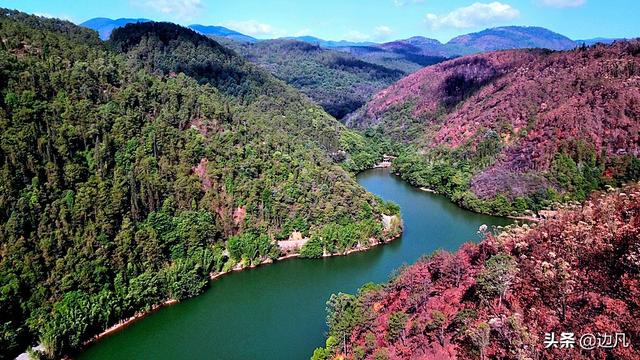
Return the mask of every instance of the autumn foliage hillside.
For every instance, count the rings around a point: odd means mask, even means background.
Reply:
[[[347,359],[479,359],[639,359],[640,313],[640,186],[635,185],[622,190],[596,194],[584,205],[562,210],[554,217],[534,225],[511,228],[497,236],[490,234],[479,244],[467,244],[454,254],[439,252],[401,271],[384,286],[368,285],[362,288],[357,296],[334,294],[328,304],[330,329],[327,349],[317,349],[313,357],[320,359],[346,353]],[[581,350],[579,339],[586,334],[611,334],[625,333],[629,347],[624,347],[621,340],[615,349]],[[574,332],[575,338],[574,349],[545,348],[545,333],[556,333],[556,341],[562,332]]]
[[[482,199],[503,195],[512,200],[519,197],[546,196],[547,191],[580,193],[579,201],[591,190],[621,178],[637,178],[634,162],[640,154],[640,40],[619,42],[609,46],[599,45],[563,52],[540,50],[511,50],[468,56],[428,67],[406,78],[377,94],[367,106],[349,120],[350,125],[363,128],[379,126],[386,132],[407,143],[417,145],[421,154],[439,149],[455,153],[454,160],[468,160],[469,170],[459,163],[451,163],[456,170],[462,170],[468,186],[460,188]],[[423,185],[438,186],[433,179],[423,177]]]

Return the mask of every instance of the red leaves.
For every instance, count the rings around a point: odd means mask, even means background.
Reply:
[[[377,317],[376,330],[377,346],[385,346],[393,358],[434,358],[452,356],[462,359],[476,359],[481,352],[487,357],[547,357],[573,359],[603,358],[610,350],[615,358],[640,359],[640,350],[635,347],[587,351],[559,349],[545,350],[542,341],[546,332],[574,332],[577,338],[586,333],[625,333],[631,340],[640,338],[640,272],[636,267],[636,252],[640,251],[640,186],[632,186],[618,192],[594,195],[594,200],[576,208],[561,210],[556,216],[533,227],[511,229],[478,245],[466,244],[455,254],[439,253],[403,270],[393,282],[379,291],[371,305]],[[500,252],[507,252],[516,259],[518,272],[502,308],[495,308],[477,298],[474,288],[478,274],[485,269],[485,260]],[[410,315],[402,339],[389,341],[383,337],[390,314],[400,311]],[[354,330],[355,342],[364,343],[364,328]],[[477,337],[487,325],[490,329],[488,342]]]
[[[630,155],[640,156],[640,58],[633,53],[640,43],[638,40],[580,50],[553,53],[527,50],[505,51],[468,56],[428,67],[407,77],[376,95],[366,106],[366,112],[361,119],[353,119],[352,123],[366,123],[383,121],[387,117],[392,121],[397,110],[410,105],[415,119],[425,118],[433,135],[428,135],[421,144],[432,148],[443,145],[456,148],[474,140],[474,136],[485,129],[497,130],[506,142],[495,164],[477,175],[472,184],[472,191],[481,198],[492,197],[500,193],[511,193],[514,197],[536,193],[554,185],[538,175],[550,169],[554,157],[564,142],[576,143],[580,141],[591,145],[597,156],[605,155],[607,159]],[[445,118],[431,123],[442,110]]]
[[[199,164],[192,169],[192,170],[199,178],[201,182],[202,186],[202,190],[205,191],[209,190],[212,186],[212,182],[208,175],[207,176],[207,171],[208,159],[206,158],[202,158]]]

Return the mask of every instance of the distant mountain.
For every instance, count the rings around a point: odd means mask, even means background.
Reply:
[[[410,54],[417,54],[435,56],[449,56],[449,55],[444,44],[437,40],[420,36],[416,36],[408,39],[398,40],[377,45],[377,48],[392,52]]]
[[[611,43],[617,39],[598,38],[574,41],[565,36],[540,27],[507,26],[488,29],[478,32],[459,36],[444,44],[437,40],[419,36],[380,44],[372,42],[355,42],[343,40],[338,41],[326,40],[312,36],[286,37],[280,39],[285,40],[294,40],[350,53],[357,56],[366,56],[364,60],[388,67],[393,62],[392,68],[409,73],[431,64],[438,62],[436,58],[444,57],[449,58],[481,52],[509,49],[534,48],[544,48],[554,50],[567,50],[583,44],[590,45],[601,42],[607,44]],[[107,18],[94,18],[80,25],[97,31],[103,40],[108,39],[113,29],[124,26],[130,23],[149,22],[149,19],[137,19],[123,18],[114,20]],[[231,39],[235,41],[250,43],[258,42],[258,39],[224,27],[193,24],[190,28],[206,36]]]
[[[361,107],[375,93],[407,75],[405,72],[365,61],[360,56],[338,51],[334,48],[328,48],[306,42],[294,40],[277,39],[261,41],[256,43],[244,43],[228,40],[220,42],[224,45],[231,48],[248,60],[266,69],[277,77],[303,92],[326,110],[330,114],[339,119]]]
[[[113,20],[108,18],[94,18],[84,22],[80,24],[80,26],[92,29],[98,32],[99,35],[102,40],[108,39],[113,30],[116,28],[122,27],[130,23],[138,23],[149,22],[152,20],[141,18],[122,18]]]
[[[206,36],[210,36],[228,38],[236,41],[243,42],[253,43],[258,41],[257,39],[252,37],[224,27],[220,26],[209,26],[197,24],[193,24],[188,27],[192,29],[197,32]]]
[[[416,71],[425,66],[437,63],[439,58],[450,58],[477,53],[499,50],[529,48],[544,48],[554,50],[566,50],[574,48],[579,44],[566,37],[541,27],[524,27],[513,26],[488,29],[475,33],[459,36],[444,44],[437,40],[420,36],[379,44],[374,44],[367,46],[357,46],[343,47],[338,49],[361,57],[367,61],[393,67],[409,73]]]
[[[369,46],[377,44],[373,42],[353,42],[344,40],[336,41],[326,40],[311,36],[300,36],[298,37],[286,37],[281,39],[290,40],[295,40],[300,41],[331,48],[338,47],[354,47]]]
[[[603,44],[611,44],[615,42],[615,41],[624,40],[626,39],[621,38],[605,38],[600,37],[596,38],[580,40],[575,40],[575,42],[579,45],[584,45],[588,46],[600,43]]]
[[[509,49],[534,48],[543,48],[553,50],[568,50],[576,47],[576,43],[567,37],[544,28],[536,27],[507,26],[488,29],[478,32],[459,36],[449,41],[446,45],[450,54],[463,55],[481,52]]]
[[[621,39],[598,38],[575,41],[565,36],[542,27],[516,26],[507,26],[486,29],[478,32],[462,35],[454,38],[445,44],[437,40],[419,36],[379,44],[370,42],[328,41],[311,36],[285,38],[302,41],[326,47],[343,47],[339,50],[355,53],[364,53],[369,54],[383,52],[405,55],[437,56],[452,57],[467,55],[476,53],[500,50],[531,48],[540,48],[554,50],[570,50],[581,44],[592,45],[598,43],[609,44]],[[377,57],[383,57],[383,54],[378,54]]]
[[[380,45],[368,46],[340,47],[334,49],[340,51],[349,53],[358,57],[365,61],[372,63],[377,64],[393,69],[399,70],[408,74],[416,71],[426,66],[432,65],[447,59],[449,57],[436,55],[424,55],[420,49],[414,46],[398,43],[385,48]]]

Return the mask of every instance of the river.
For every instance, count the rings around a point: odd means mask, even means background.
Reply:
[[[424,192],[409,185],[390,173],[388,169],[375,169],[363,172],[358,177],[358,182],[371,192],[400,205],[405,227],[402,237],[392,243],[364,252],[318,260],[295,259],[231,274],[214,281],[204,294],[177,305],[164,308],[91,346],[77,358],[84,360],[125,359],[309,359],[314,349],[324,344],[325,322],[325,303],[332,293],[339,292],[353,293],[363,284],[369,282],[384,282],[393,271],[404,264],[411,264],[424,254],[429,254],[438,249],[455,250],[464,242],[478,239],[477,231],[480,225],[507,225],[511,220],[475,214],[459,208],[441,196]]]

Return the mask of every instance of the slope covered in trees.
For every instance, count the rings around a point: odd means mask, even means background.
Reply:
[[[248,60],[255,63],[304,93],[320,105],[329,113],[339,119],[356,110],[369,100],[373,94],[395,82],[407,74],[402,71],[393,69],[382,65],[366,62],[355,56],[335,50],[304,42],[292,40],[269,40],[251,44],[229,41],[225,43]]]
[[[369,153],[368,140],[350,131],[296,91],[206,37],[176,25],[154,23],[130,25],[114,32],[112,44],[103,44],[94,32],[71,24],[3,9],[0,16],[0,279],[0,358],[11,358],[27,346],[41,342],[51,358],[78,348],[85,340],[121,319],[169,299],[183,300],[204,290],[209,273],[227,269],[239,263],[252,264],[280,255],[277,240],[286,238],[295,230],[308,235],[328,232],[324,228],[349,227],[349,235],[324,243],[327,252],[342,251],[363,241],[384,236],[380,218],[384,209],[394,209],[364,191],[346,171],[376,161],[379,153]]]
[[[513,227],[497,236],[487,232],[485,240],[479,244],[467,244],[454,254],[439,252],[399,271],[388,283],[381,285],[366,284],[355,296],[341,293],[333,295],[327,304],[329,330],[326,348],[318,348],[311,359],[455,359],[639,359],[640,355],[637,340],[640,335],[640,230],[640,188],[637,184],[618,191],[597,194],[584,205],[561,210],[555,217],[530,226]],[[562,333],[573,333],[572,341],[560,342]],[[595,342],[579,342],[583,336]],[[557,343],[549,342],[551,333]],[[609,342],[604,334],[613,336]]]
[[[347,119],[347,124],[361,128],[379,128],[381,132],[413,146],[395,161],[396,170],[406,179],[415,184],[434,188],[464,206],[477,211],[508,215],[530,209],[535,210],[559,200],[583,200],[590,191],[607,185],[618,185],[627,180],[640,178],[640,42],[636,40],[607,46],[601,45],[564,52],[537,50],[504,51],[464,57],[429,67],[411,75],[379,93],[359,112]]]

